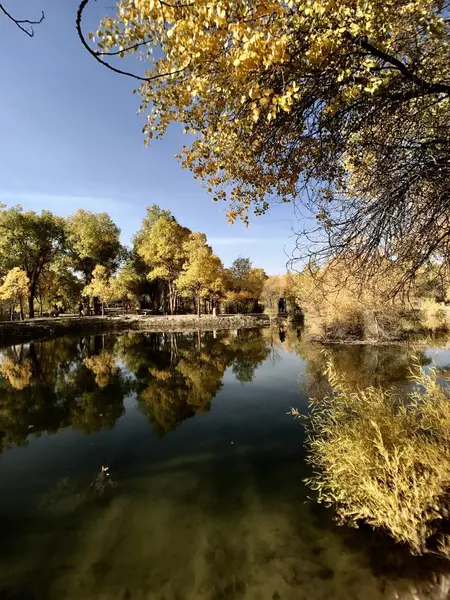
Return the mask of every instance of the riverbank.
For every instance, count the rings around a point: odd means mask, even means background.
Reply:
[[[170,316],[154,315],[150,316],[136,315],[104,316],[42,318],[31,320],[0,323],[0,344],[4,345],[80,333],[110,332],[132,330],[136,330],[152,332],[178,331],[219,330],[265,327],[269,325],[269,318],[262,314],[260,315],[203,315],[199,318],[195,315],[176,315]]]

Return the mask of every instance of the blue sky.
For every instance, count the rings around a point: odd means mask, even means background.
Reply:
[[[75,31],[76,0],[3,0],[4,7],[18,18],[36,18],[45,10],[45,21],[37,27],[35,37],[30,39],[0,14],[0,202],[10,205],[20,204],[26,209],[36,210],[47,209],[64,216],[82,208],[96,212],[107,211],[121,229],[123,242],[128,244],[133,233],[139,228],[147,206],[154,203],[171,210],[179,222],[195,231],[205,232],[214,250],[228,266],[237,256],[250,256],[255,266],[264,267],[269,274],[283,271],[294,244],[291,224],[296,222],[293,207],[286,205],[276,207],[263,217],[252,217],[249,229],[239,223],[229,226],[225,217],[226,205],[214,204],[188,170],[183,170],[174,156],[186,138],[174,127],[162,141],[157,141],[149,148],[143,147],[142,116],[137,116],[138,96],[131,94],[136,82],[108,71],[100,65],[82,48]],[[85,25],[87,31],[95,29],[100,15],[108,13],[115,0],[98,0],[89,7]]]

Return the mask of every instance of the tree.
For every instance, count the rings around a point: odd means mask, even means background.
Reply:
[[[256,268],[252,268],[252,264],[249,258],[238,257],[233,263],[229,270],[230,282],[230,291],[228,295],[228,302],[236,305],[238,311],[245,310],[250,311],[251,309],[256,310],[262,291],[266,275],[263,269]]]
[[[306,433],[307,460],[311,466],[312,476],[308,483],[317,495],[318,502],[335,507],[339,521],[357,526],[362,523],[390,534],[396,542],[409,545],[412,554],[441,553],[448,556],[448,532],[444,525],[447,512],[447,499],[446,490],[450,481],[450,448],[448,432],[450,398],[447,387],[439,384],[436,369],[422,370],[417,362],[409,372],[412,385],[402,390],[364,384],[355,388],[329,362],[326,373],[332,388],[325,396],[309,403]]]
[[[282,290],[282,284],[281,277],[277,275],[273,276],[270,276],[265,280],[261,296],[261,299],[264,305],[264,309],[266,313],[272,316],[278,314],[278,304],[280,299],[283,295]]]
[[[141,229],[134,235],[133,240],[133,247],[136,248],[138,247],[143,237],[148,233],[159,218],[164,217],[170,220],[175,220],[175,217],[171,214],[170,210],[164,209],[155,204],[152,205],[146,208],[146,215],[142,222]]]
[[[196,300],[197,314],[200,318],[200,313],[201,299],[213,295],[217,297],[220,293],[224,291],[224,272],[222,262],[217,256],[213,254],[212,250],[207,244],[206,235],[201,233],[192,233],[185,242],[183,248],[186,257],[186,261],[183,265],[182,271],[176,281],[176,286],[182,295],[187,296],[194,296]]]
[[[31,211],[25,212],[18,206],[7,209],[4,205],[0,205],[0,274],[5,275],[12,268],[17,267],[26,273],[30,281],[28,298],[29,314],[30,318],[34,318],[34,302],[37,292],[38,284],[44,270],[55,258],[63,252],[65,245],[65,237],[62,219],[47,211],[42,211],[40,215]]]
[[[95,265],[101,265],[107,268],[110,272],[114,272],[120,264],[124,251],[120,241],[120,230],[107,213],[94,213],[80,209],[66,220],[68,250],[72,268],[83,275],[85,283],[89,284]]]
[[[16,267],[9,271],[0,287],[0,299],[10,301],[10,310],[11,320],[13,320],[14,309],[16,304],[19,303],[20,307],[20,312],[22,321],[24,317],[23,310],[23,301],[29,296],[30,282],[26,272]]]
[[[115,281],[110,276],[106,268],[102,265],[96,265],[93,271],[91,282],[84,288],[83,293],[86,297],[98,297],[101,303],[102,315],[104,315],[104,304],[115,299],[117,297],[118,293],[115,286]]]
[[[443,263],[450,258],[450,213],[448,209],[450,187],[450,76],[448,68],[450,25],[447,2],[436,0],[388,0],[381,2],[353,0],[285,2],[281,0],[253,2],[223,0],[167,3],[160,0],[148,3],[122,0],[114,17],[105,18],[97,32],[98,50],[89,50],[101,63],[108,54],[124,56],[135,52],[149,67],[140,80],[141,110],[147,112],[146,141],[163,136],[171,122],[183,123],[194,138],[181,152],[182,164],[194,171],[218,200],[229,200],[229,219],[246,218],[248,211],[265,212],[273,196],[287,202],[296,199],[306,187],[309,207],[317,219],[319,228],[312,247],[301,242],[300,254],[327,261],[331,256],[352,257],[354,266],[369,276],[393,264],[383,259],[395,257],[402,285],[432,256]],[[78,26],[88,0],[80,3]]]
[[[167,285],[168,292],[169,308],[171,315],[176,313],[177,291],[175,283],[181,272],[185,258],[184,243],[190,233],[189,229],[183,227],[171,216],[164,214],[156,219],[150,227],[146,227],[140,232],[136,246],[137,253],[143,260],[149,270],[147,276],[150,281],[160,279]]]
[[[69,307],[75,305],[79,300],[83,286],[82,283],[68,267],[65,260],[56,260],[43,271],[38,283],[36,298],[39,304],[40,315],[45,311],[54,311],[55,306],[60,310],[65,310]]]

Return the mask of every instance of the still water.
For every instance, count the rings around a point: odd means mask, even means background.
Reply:
[[[326,387],[322,348],[302,342],[300,332],[279,333],[255,330],[224,333],[95,335],[14,346],[0,350],[0,599],[85,600],[220,600],[224,599],[285,600],[447,598],[450,589],[447,563],[431,557],[412,557],[381,533],[336,526],[332,510],[316,504],[302,479],[311,474],[305,461],[304,432],[301,423],[285,413],[293,406],[307,413],[308,395],[319,395]],[[414,350],[405,346],[377,347],[336,347],[330,350],[337,370],[359,384],[406,385]],[[436,347],[414,352],[425,366],[434,361],[444,374],[450,363],[450,351]]]

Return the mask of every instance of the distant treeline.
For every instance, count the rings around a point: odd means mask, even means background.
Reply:
[[[170,212],[155,205],[148,207],[140,229],[133,237],[131,247],[124,247],[120,241],[120,230],[107,213],[94,213],[80,209],[72,216],[61,218],[48,211],[26,212],[19,206],[8,208],[2,204],[0,208],[0,296],[3,314],[34,317],[36,313],[43,315],[79,310],[86,314],[103,312],[105,306],[118,303],[130,309],[147,309],[155,313],[175,313],[211,312],[221,304],[223,310],[239,312],[256,312],[262,310],[259,303],[267,275],[262,268],[253,268],[250,259],[238,257],[229,268],[225,268],[220,258],[213,253],[205,235],[182,226]]]

